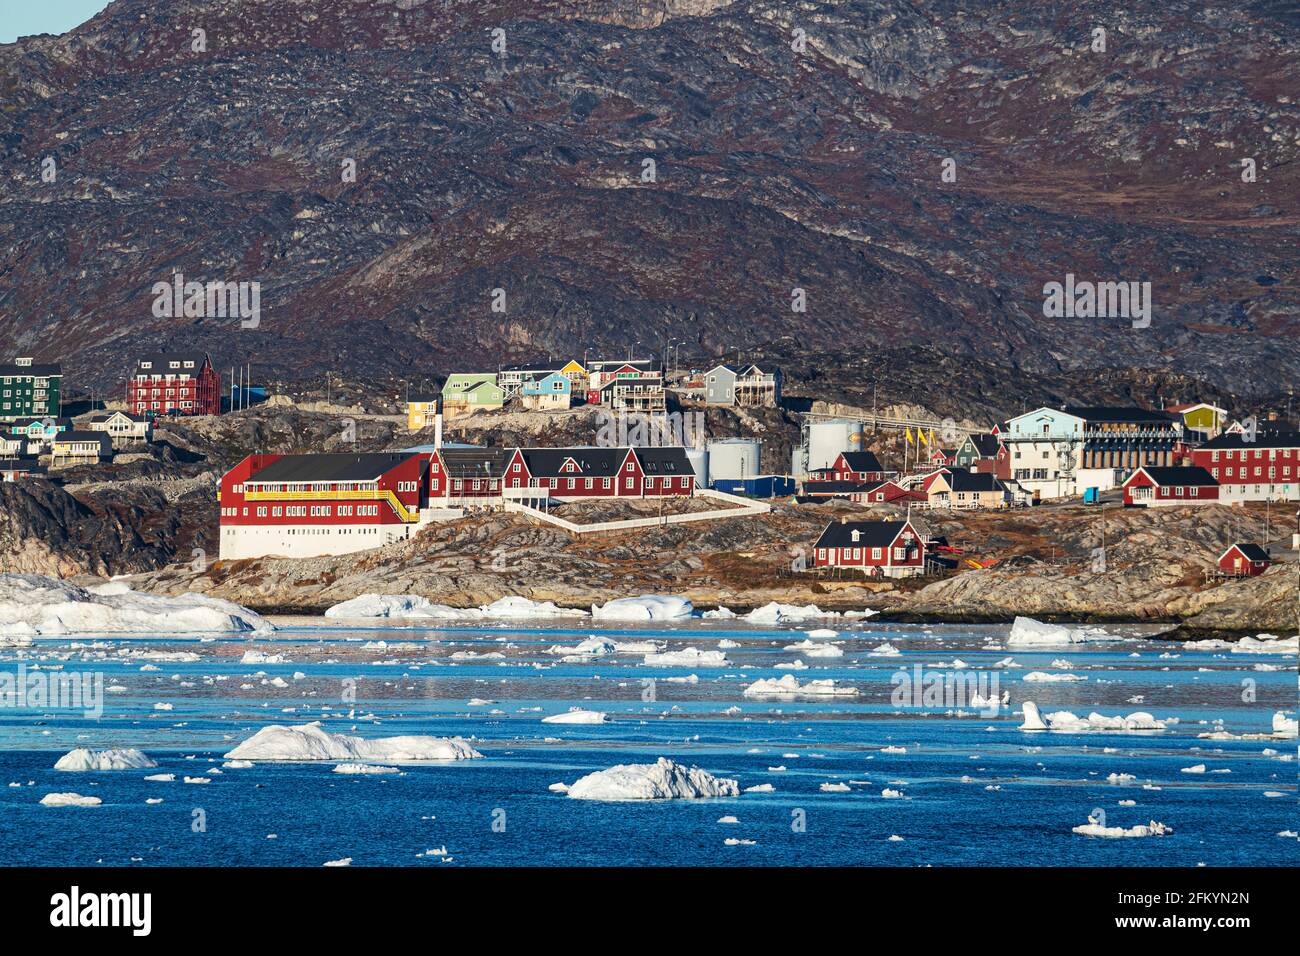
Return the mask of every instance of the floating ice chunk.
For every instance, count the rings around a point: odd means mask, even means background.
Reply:
[[[400,773],[399,768],[372,764],[350,763],[340,763],[333,768],[332,772],[341,774],[358,775],[366,775]]]
[[[567,712],[549,716],[542,719],[542,723],[563,724],[596,724],[609,722],[610,718],[607,713],[574,707]]]
[[[667,651],[660,653],[646,654],[643,660],[644,664],[649,666],[723,667],[730,664],[724,652],[715,650],[704,651],[692,646],[675,651]]]
[[[732,815],[724,815],[716,821],[719,824],[739,824],[740,822],[736,816]]]
[[[232,602],[192,593],[172,597],[134,592],[119,581],[112,587],[82,588],[58,579],[32,574],[0,574],[0,635],[9,635],[15,640],[36,635],[132,633],[166,637],[182,634],[265,631],[275,630],[267,619]]]
[[[102,804],[101,798],[81,795],[74,792],[54,792],[45,795],[40,801],[41,805],[58,807],[67,806],[98,806]]]
[[[1023,721],[1019,729],[1031,731],[1044,731],[1049,729],[1043,721],[1036,703],[1032,701],[1025,701],[1023,705]]]
[[[728,846],[751,846],[756,845],[756,841],[747,839],[735,838],[726,838],[723,843]]]
[[[1206,773],[1207,768],[1205,764],[1199,764],[1179,769],[1181,773],[1192,774],[1202,774]]]
[[[833,644],[819,643],[812,640],[805,640],[795,644],[786,645],[783,649],[789,651],[797,651],[809,657],[830,658],[838,658],[844,656],[844,651],[839,647]],[[828,631],[827,634],[834,636],[836,632]]]
[[[774,625],[797,623],[816,619],[840,616],[835,612],[823,611],[816,605],[799,606],[779,603],[775,601],[756,609],[744,615],[745,620],[755,624]]]
[[[764,783],[745,788],[744,793],[769,793],[774,792],[774,788],[772,784]]]
[[[1072,828],[1072,832],[1086,836],[1104,838],[1139,838],[1153,836],[1163,836],[1173,832],[1172,828],[1164,824],[1153,820],[1145,825],[1137,825],[1127,829],[1120,827],[1107,827],[1095,822],[1090,816],[1088,823]]]
[[[884,788],[881,792],[881,797],[888,799],[899,799],[905,797],[902,791],[896,789]]]
[[[326,732],[318,722],[295,726],[269,725],[224,755],[228,759],[246,759],[256,761],[299,761],[332,760],[389,761],[407,762],[480,758],[480,754],[461,738],[437,738],[429,736],[403,736],[369,739]]]
[[[1296,718],[1288,718],[1284,712],[1278,711],[1273,715],[1272,722],[1273,735],[1280,738],[1297,738],[1300,721]]]
[[[1110,716],[1092,712],[1085,719],[1067,711],[1054,712],[1042,717],[1036,704],[1031,701],[1024,701],[1023,708],[1025,718],[1020,730],[1048,730],[1066,732],[1105,731],[1150,731],[1167,729],[1168,724],[1178,722],[1173,718],[1163,720],[1157,719],[1147,712],[1135,712],[1126,716]]]
[[[1069,627],[1042,622],[1028,617],[1016,616],[1006,642],[1008,646],[1057,646],[1082,643],[1092,640],[1105,639],[1110,637],[1101,629]]]
[[[1115,773],[1113,772],[1108,775],[1107,780],[1109,783],[1123,785],[1136,781],[1136,775],[1125,773]]]
[[[761,697],[827,697],[856,696],[860,691],[855,687],[837,685],[834,679],[812,680],[802,684],[791,674],[787,674],[777,679],[761,679],[746,687],[743,692],[743,696],[752,698]]]
[[[717,777],[697,767],[685,767],[661,757],[654,764],[638,764],[618,765],[586,775],[570,785],[567,796],[574,799],[608,800],[612,801],[684,798],[731,797],[740,795],[737,780]]]
[[[426,598],[415,595],[385,595],[369,593],[334,605],[326,609],[324,617],[346,619],[428,617],[438,616],[436,609],[455,610],[442,605],[434,605]]]
[[[352,857],[346,857],[329,861],[322,864],[325,867],[346,867],[351,865],[352,861]]]
[[[809,638],[815,638],[830,639],[838,636],[838,632],[832,629],[821,628],[810,630],[807,633]]]
[[[592,659],[614,654],[617,649],[615,643],[600,638],[590,637],[575,645],[554,645],[547,649],[546,653],[554,655],[563,655],[566,659]]]
[[[54,769],[62,771],[103,771],[148,768],[155,768],[158,764],[137,749],[129,748],[95,751],[84,748],[76,748],[63,756],[54,764]]]
[[[175,774],[171,773],[158,773],[160,774],[147,775],[142,779],[152,782],[175,782]]]
[[[870,656],[875,656],[892,657],[901,656],[901,651],[886,641],[868,652]]]
[[[1087,676],[1062,673],[1052,673],[1046,672],[1035,671],[1027,673],[1023,676],[1023,680],[1027,682],[1079,682],[1088,680]]]
[[[840,782],[822,782],[819,789],[823,792],[850,792],[851,788],[848,784]]]
[[[728,620],[734,619],[738,616],[728,608],[723,606],[703,612],[702,617],[705,619]]]
[[[282,655],[270,653],[255,649],[251,649],[244,652],[240,662],[242,664],[280,664],[289,662]]]
[[[560,608],[552,602],[539,602],[520,596],[505,596],[489,604],[481,606],[479,610],[485,618],[506,619],[533,619],[586,616],[587,612],[581,609]]]
[[[602,605],[592,605],[591,615],[594,620],[618,621],[662,621],[688,619],[692,616],[693,606],[689,600],[676,596],[643,595],[638,597],[621,598],[612,600]]]

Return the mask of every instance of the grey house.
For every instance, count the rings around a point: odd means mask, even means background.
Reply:
[[[725,363],[716,366],[704,373],[705,403],[717,405],[755,407],[760,406],[776,407],[780,401],[782,374],[778,367],[766,371],[756,365],[741,367]]]

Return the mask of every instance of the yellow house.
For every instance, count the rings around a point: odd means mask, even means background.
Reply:
[[[1228,414],[1226,410],[1208,403],[1192,403],[1171,406],[1165,410],[1180,415],[1185,428],[1206,433],[1210,437],[1217,437],[1222,431],[1227,421]]]
[[[411,396],[407,399],[406,408],[408,419],[408,431],[415,432],[434,426],[438,405],[438,395],[430,393]]]
[[[587,370],[576,360],[571,360],[557,371],[569,378],[572,385],[572,394],[585,394],[588,388],[589,376]]]

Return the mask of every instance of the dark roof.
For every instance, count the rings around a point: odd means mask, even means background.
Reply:
[[[1204,468],[1197,466],[1176,466],[1158,467],[1153,466],[1140,468],[1160,486],[1216,486],[1220,483]]]
[[[438,450],[447,472],[451,477],[470,478],[493,478],[502,476],[511,454],[510,450],[498,448],[454,448],[444,447]]]
[[[69,430],[58,433],[54,439],[54,444],[64,444],[72,442],[94,442],[100,444],[101,449],[106,448],[111,450],[111,438],[105,432],[80,430]]]
[[[326,454],[302,454],[286,455],[250,476],[248,480],[254,482],[371,481],[403,462],[415,456],[409,453],[330,453]],[[94,432],[107,440],[108,436]]]
[[[1001,490],[1002,486],[995,475],[985,472],[976,473],[958,469],[945,471],[946,479],[953,492],[985,492]]]
[[[974,447],[979,456],[983,458],[992,458],[996,456],[1000,444],[997,436],[990,434],[979,434],[968,436],[968,440]]]
[[[1180,415],[1173,413],[1131,407],[1089,406],[1071,406],[1067,405],[1061,411],[1082,419],[1087,422],[1108,423],[1155,423],[1166,424],[1182,420]]]
[[[121,416],[138,423],[150,421],[148,416],[135,414],[122,411],[116,411],[92,416],[87,420],[96,423],[105,422],[116,416]]]
[[[1237,542],[1233,544],[1229,548],[1225,550],[1224,555],[1235,548],[1240,551],[1247,560],[1254,562],[1269,562],[1270,558],[1268,552],[1258,544]]]
[[[617,368],[626,365],[645,371],[658,371],[660,367],[657,358],[642,358],[640,359],[614,360],[599,360],[590,362],[587,367],[588,371],[604,371]]]
[[[587,477],[616,477],[628,451],[627,447],[574,447],[570,448],[529,448],[521,449],[528,470],[533,478],[568,477],[580,476]],[[569,457],[580,467],[578,472],[561,472],[560,468]]]
[[[1254,442],[1246,442],[1242,433],[1228,433],[1222,434],[1203,444],[1200,448],[1210,450],[1250,448],[1265,448],[1300,447],[1300,432],[1286,431],[1272,431],[1258,430]]]
[[[831,523],[823,530],[814,547],[818,548],[867,547],[889,547],[907,525],[907,521],[856,521],[840,522],[836,521]],[[859,532],[859,539],[854,542],[852,534],[855,530]]]
[[[210,362],[205,352],[177,352],[175,353],[153,353],[141,355],[136,361],[135,374],[159,374],[168,371],[174,371],[185,372],[184,362],[189,361],[194,363],[191,373],[196,373],[201,370],[205,362]],[[181,363],[176,370],[168,368],[172,360]],[[151,362],[151,367],[145,371],[139,367],[144,362]]]
[[[415,402],[424,403],[437,401],[440,397],[440,393],[434,392],[418,392],[407,395],[407,402]]]
[[[854,481],[822,480],[809,480],[804,482],[804,490],[806,494],[845,494],[872,489],[878,487],[879,483],[862,483]]]
[[[9,423],[11,430],[24,429],[36,423],[43,423],[48,420],[53,422],[55,426],[71,427],[73,419],[66,417],[40,416],[38,417],[25,417],[16,419]]]
[[[856,472],[881,472],[885,471],[876,454],[870,451],[847,451],[842,453],[850,469]]]
[[[646,475],[654,476],[671,475],[694,476],[694,471],[683,447],[674,446],[672,447],[636,447],[634,451]]]
[[[0,364],[0,376],[20,377],[29,376],[61,376],[61,365],[57,363],[51,363],[24,365],[19,365],[15,363]]]
[[[44,466],[40,465],[34,457],[27,457],[25,458],[10,458],[0,459],[0,470],[11,471],[43,472],[46,470]]]

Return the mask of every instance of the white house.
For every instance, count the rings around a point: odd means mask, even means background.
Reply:
[[[151,437],[151,421],[145,416],[128,414],[120,411],[92,416],[86,423],[86,430],[107,433],[115,446],[149,441]]]
[[[1080,417],[1054,408],[1042,407],[1033,411],[1011,418],[1000,437],[1007,449],[1010,477],[1028,492],[1042,499],[1068,497],[1077,494],[1076,472],[1084,436],[1085,420]]]

